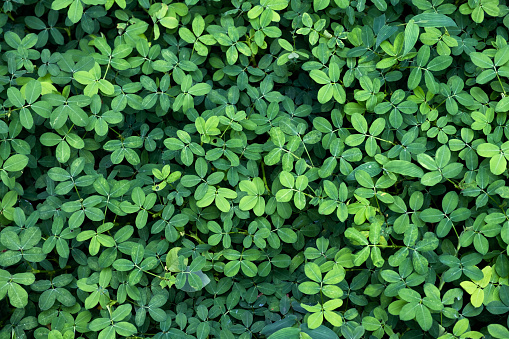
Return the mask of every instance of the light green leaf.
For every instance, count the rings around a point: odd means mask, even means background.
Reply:
[[[359,170],[355,171],[355,177],[358,183],[362,186],[368,188],[374,188],[374,184],[372,179],[370,175],[366,172],[362,170]]]
[[[24,155],[20,154],[15,154],[8,158],[4,163],[2,167],[4,171],[12,172],[19,171],[23,169],[27,166],[28,162],[28,157]]]
[[[452,63],[453,59],[451,56],[447,56],[443,55],[444,56],[438,56],[433,59],[428,63],[427,68],[430,71],[441,71],[449,67]]]
[[[310,262],[305,265],[304,270],[307,277],[313,281],[316,282],[320,283],[322,280],[322,275],[319,266],[314,263]]]
[[[319,327],[323,322],[323,314],[322,312],[318,312],[316,313],[312,313],[309,317],[307,323],[307,324],[310,329],[314,329]]]
[[[494,66],[493,62],[489,57],[482,53],[478,52],[472,52],[474,53],[470,53],[470,57],[473,63],[477,66],[483,68],[491,68]]]
[[[502,174],[506,169],[507,167],[507,161],[503,154],[498,154],[494,156],[493,156],[490,161],[490,169],[493,174],[498,175]]]
[[[369,243],[366,237],[362,234],[356,229],[352,227],[350,227],[346,229],[345,233],[345,237],[346,237],[356,245],[362,245],[367,246]]]
[[[202,96],[208,94],[211,90],[212,87],[209,84],[205,83],[198,83],[190,88],[188,92],[192,95],[195,96]]]
[[[282,185],[288,188],[293,188],[294,186],[295,180],[293,175],[288,172],[284,171],[282,171],[279,176],[280,181]]]
[[[80,83],[86,85],[90,84],[96,80],[96,79],[91,73],[84,71],[79,71],[73,74],[74,79]]]
[[[433,186],[441,182],[443,178],[442,174],[438,171],[433,171],[425,174],[421,177],[421,183],[426,186]]]
[[[331,82],[329,78],[326,73],[320,70],[312,70],[309,75],[316,83],[321,84],[328,84]]]
[[[317,11],[325,9],[329,4],[330,2],[330,0],[314,0],[313,3],[314,12],[315,11]]]
[[[160,20],[161,25],[167,28],[172,29],[178,27],[179,22],[177,19],[177,18],[169,16],[170,17],[165,17]]]
[[[65,8],[69,6],[73,1],[74,0],[56,0],[52,2],[51,7],[54,10],[60,10]]]
[[[333,95],[333,85],[331,84],[327,84],[323,86],[322,86],[318,92],[318,101],[323,104],[327,103],[328,102],[332,99]]]
[[[497,104],[495,110],[497,112],[505,112],[509,111],[509,97],[505,96],[507,97],[502,98]],[[508,55],[509,57],[509,52]]]
[[[100,79],[98,82],[98,86],[99,90],[106,95],[112,95],[114,92],[114,86],[108,81],[104,79]]]
[[[68,15],[69,18],[72,23],[77,23],[81,20],[83,13],[83,6],[81,0],[74,0],[71,4],[69,8]]]
[[[368,132],[368,126],[366,120],[362,115],[358,113],[354,113],[351,117],[352,124],[355,129],[356,130],[360,133],[365,134]]]
[[[501,153],[501,151],[499,147],[495,145],[488,143],[483,143],[477,147],[477,153],[482,156],[485,157],[493,157]]]

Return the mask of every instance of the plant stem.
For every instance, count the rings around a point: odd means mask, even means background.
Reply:
[[[261,163],[261,167],[262,171],[263,181],[265,185],[266,190],[268,191],[269,195],[271,195],[271,192],[268,185],[266,178],[265,167],[265,165],[262,159]]]

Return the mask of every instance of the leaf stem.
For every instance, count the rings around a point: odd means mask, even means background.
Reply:
[[[109,61],[105,72],[103,78],[104,81],[109,70],[111,62],[111,57],[110,55],[110,59]]]
[[[265,169],[265,165],[262,159],[261,163],[261,167],[262,171],[263,181],[265,185],[265,187],[270,195],[271,195],[271,192],[268,185],[266,177]]]

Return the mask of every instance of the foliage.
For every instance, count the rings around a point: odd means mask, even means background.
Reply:
[[[70,339],[74,338],[319,339],[349,338],[509,338],[509,188],[508,181],[509,139],[509,10],[504,1],[494,0],[231,0],[153,0],[3,0],[0,15],[0,295],[0,338]]]

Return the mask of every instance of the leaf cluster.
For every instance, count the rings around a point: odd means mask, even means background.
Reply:
[[[500,0],[234,0],[228,1],[206,0],[7,0],[0,4],[0,338],[68,339],[79,338],[231,339],[490,338],[509,339],[509,117],[509,8]]]

